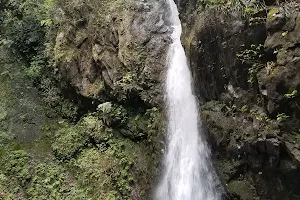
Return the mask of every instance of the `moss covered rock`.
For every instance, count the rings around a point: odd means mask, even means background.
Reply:
[[[141,99],[148,104],[156,104],[161,100],[160,91],[161,73],[165,65],[166,48],[168,43],[168,37],[165,33],[169,31],[164,13],[165,2],[161,1],[153,2],[122,1],[118,0],[101,2],[90,0],[88,1],[64,1],[58,2],[55,8],[54,15],[54,23],[58,25],[58,29],[56,33],[56,38],[53,50],[56,69],[58,73],[61,83],[69,84],[76,89],[79,94],[94,99],[103,100],[107,95],[116,97],[120,101],[124,101],[137,98]]]

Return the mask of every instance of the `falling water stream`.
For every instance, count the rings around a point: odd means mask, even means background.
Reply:
[[[193,94],[191,73],[188,66],[186,56],[180,39],[182,30],[177,7],[173,0],[166,0],[169,6],[171,14],[171,20],[173,31],[171,36],[173,41],[170,47],[168,55],[168,69],[166,83],[166,91],[168,115],[168,128],[167,149],[164,161],[164,173],[160,184],[156,193],[156,200],[221,200],[220,193],[217,189],[217,182],[210,159],[210,151],[203,137],[199,122],[198,110],[196,98]]]

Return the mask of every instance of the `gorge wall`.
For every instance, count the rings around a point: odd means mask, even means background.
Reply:
[[[196,92],[203,103],[202,108],[202,114],[210,141],[214,151],[216,165],[221,178],[226,186],[233,199],[299,199],[299,128],[299,110],[298,106],[299,74],[299,16],[299,6],[298,2],[248,1],[181,1],[182,17],[185,22],[185,37],[183,37],[190,60],[190,65],[193,71]]]
[[[184,30],[183,41],[193,74],[196,93],[202,104],[202,113],[205,127],[214,152],[214,161],[224,185],[233,199],[299,199],[299,168],[299,99],[298,94],[300,81],[298,75],[299,59],[299,8],[297,2],[247,1],[177,1],[180,9]],[[166,50],[170,42],[170,28],[167,21],[166,6],[163,1],[129,1],[125,3],[121,1],[104,2],[100,5],[90,0],[90,4],[77,1],[69,1],[65,6],[61,6],[63,17],[57,17],[59,26],[54,47],[55,64],[60,81],[66,85],[74,87],[78,94],[94,99],[100,102],[113,101],[129,107],[135,104],[140,113],[140,108],[149,109],[155,106],[163,109],[162,83],[166,60]],[[163,131],[158,129],[159,133],[155,141],[163,141]],[[133,131],[125,136],[135,140],[137,132]],[[96,10],[103,11],[98,16]]]
[[[0,198],[12,198],[27,199],[38,197],[62,199],[80,199],[81,197],[95,199],[151,199],[161,171],[160,161],[164,148],[165,121],[163,88],[166,66],[166,55],[170,40],[171,29],[165,1],[135,0],[86,1],[76,0],[59,0],[51,4],[48,15],[48,24],[46,28],[45,54],[47,58],[46,71],[37,83],[42,99],[52,109],[46,112],[47,121],[41,127],[39,139],[31,139],[37,148],[28,152],[24,146],[28,141],[14,141],[6,135],[12,131],[1,126],[0,140],[5,142],[1,159],[8,167],[0,170]],[[223,185],[228,193],[228,199],[253,200],[295,200],[300,198],[300,172],[299,168],[300,154],[300,109],[299,105],[300,79],[299,63],[300,25],[300,7],[298,1],[257,1],[189,0],[177,0],[183,27],[182,42],[185,48],[194,80],[194,88],[201,105],[201,111],[207,138],[213,151],[213,161]],[[47,159],[40,159],[37,152],[47,151]],[[10,118],[1,118],[1,124],[12,123]],[[14,130],[13,135],[18,136],[22,131]],[[55,195],[49,192],[51,187],[55,188]],[[1,71],[2,75],[7,80],[8,75]],[[11,187],[19,188],[16,193]],[[57,176],[61,182],[56,182]]]

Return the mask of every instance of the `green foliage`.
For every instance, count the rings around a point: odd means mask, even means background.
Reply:
[[[85,191],[89,194],[95,197],[102,197],[102,195],[108,192],[112,186],[112,177],[117,169],[117,162],[116,158],[110,156],[95,149],[86,149],[80,154],[78,158],[75,162],[75,165],[78,169],[77,179],[78,179],[80,185],[85,188]]]
[[[13,150],[10,146],[16,146],[14,140],[10,140],[9,145],[1,149],[0,172],[0,199],[11,200],[19,199],[40,200],[56,199],[75,200],[79,200],[88,199],[83,191],[74,183],[70,183],[70,178],[63,167],[57,163],[45,163],[38,160],[33,161],[26,151],[22,150]]]
[[[268,12],[267,16],[267,20],[270,21],[271,21],[276,17],[274,16],[278,13],[278,9],[274,8],[273,8]]]
[[[282,32],[281,35],[283,38],[287,37],[288,33],[288,31],[284,31],[286,32]]]
[[[85,134],[97,143],[100,143],[105,142],[112,138],[113,136],[113,129],[105,125],[103,121],[97,116],[90,114],[90,115],[83,117],[81,121],[80,122],[80,126],[82,126],[85,133]]]
[[[20,187],[17,182],[13,179],[0,172],[0,199],[7,200],[14,200],[16,199],[21,200],[26,199],[22,197],[22,192]]]
[[[250,47],[250,49],[246,49],[246,50],[240,52],[237,56],[240,60],[246,63],[256,63],[261,57],[262,59],[263,54],[262,53],[263,49],[263,45],[261,44],[257,45],[253,44]]]
[[[256,109],[251,109],[250,112],[250,114],[256,118],[258,120],[264,122],[271,122],[271,120],[272,119],[268,118],[267,114],[260,111]]]
[[[71,102],[67,99],[64,98],[61,90],[57,85],[53,77],[47,76],[43,76],[40,80],[38,87],[43,100],[43,101],[53,109],[52,112],[56,112],[57,113],[64,118],[69,119],[74,121],[77,117],[79,108],[78,105],[73,102]],[[43,70],[43,75],[46,74],[50,74],[51,72]]]
[[[266,23],[265,22],[265,18],[263,17],[251,17],[249,20],[249,25],[252,26],[262,24]]]
[[[245,15],[247,18],[250,26],[256,25],[263,24],[266,22],[266,18],[264,13],[266,12],[266,6],[263,2],[255,0],[252,0],[251,2],[246,5],[245,6],[244,11]]]
[[[63,127],[57,131],[53,142],[51,146],[54,152],[59,158],[64,159],[68,159],[72,158],[75,154],[82,150],[82,146],[83,147],[87,144],[88,138],[84,133],[83,128],[79,125],[63,125]]]
[[[121,102],[124,101],[129,100],[132,95],[137,93],[135,92],[142,91],[142,89],[140,85],[138,83],[139,80],[137,71],[133,69],[133,71],[127,72],[120,80],[113,84],[118,90],[118,94],[115,95],[118,95]]]
[[[35,55],[37,56],[33,56],[33,58],[31,60],[29,67],[25,69],[25,73],[29,78],[33,78],[34,80],[38,80],[42,75],[43,69],[46,65],[45,60],[40,56],[42,55]]]
[[[50,19],[44,19],[46,20],[42,20],[41,23],[42,26],[51,26],[53,23],[54,22]]]
[[[77,105],[65,99],[61,98],[63,100],[59,102],[56,102],[59,104],[56,106],[55,107],[61,115],[65,118],[75,120],[77,116],[78,111],[79,109]]]
[[[115,191],[110,191],[108,194],[107,200],[116,200],[116,196],[117,192]]]
[[[32,179],[30,187],[28,190],[28,194],[33,198],[29,198],[33,200],[44,199],[44,200],[51,199],[62,199],[63,190],[62,186],[64,181],[64,176],[62,172],[60,172],[60,169],[53,165],[39,164],[35,169],[35,175]]]
[[[43,45],[45,38],[45,33],[43,29],[40,24],[40,19],[45,15],[44,10],[42,4],[35,0],[31,0],[21,1],[8,1],[9,6],[5,7],[3,11],[3,20],[1,26],[1,38],[11,42],[10,45],[13,49],[22,55],[26,60],[30,62],[33,57],[39,52],[43,49]]]
[[[77,159],[74,164],[78,169],[77,178],[80,184],[84,187],[86,192],[96,198],[105,199],[125,199],[129,196],[132,189],[131,185],[133,180],[133,174],[132,167],[134,163],[134,154],[132,151],[131,141],[122,139],[113,139],[108,141],[109,147],[105,150],[101,151],[94,149],[87,149],[82,152]]]
[[[107,199],[114,200],[129,199],[131,192],[135,187],[137,176],[144,176],[148,173],[149,169],[146,165],[146,159],[153,165],[152,158],[146,158],[140,155],[146,155],[137,144],[128,139],[118,136],[117,132],[123,127],[127,127],[128,119],[122,124],[116,124],[113,128],[106,125],[102,120],[104,115],[109,115],[113,118],[122,116],[118,110],[121,107],[128,117],[137,116],[145,128],[152,134],[157,134],[157,128],[160,123],[160,111],[156,108],[149,109],[143,114],[133,115],[129,115],[123,107],[110,103],[99,106],[99,112],[89,114],[84,117],[76,124],[69,124],[65,121],[61,121],[55,125],[53,124],[44,128],[47,137],[52,143],[51,147],[60,162],[47,163],[38,161],[32,162],[26,152],[22,151],[13,151],[15,156],[6,157],[5,162],[12,164],[7,165],[5,173],[3,179],[10,177],[15,177],[18,181],[25,180],[20,188],[15,184],[16,191],[7,190],[7,184],[0,182],[0,188],[3,186],[6,195],[11,195],[13,200],[20,191],[24,190],[28,198],[33,200],[44,199],[64,199],[68,200],[95,199]],[[69,170],[76,177],[70,178]],[[6,142],[7,135],[5,133],[3,137]]]
[[[226,3],[226,0],[197,0],[200,1],[208,5],[215,5],[222,4]]]
[[[147,119],[149,119],[145,116],[141,115],[135,115],[130,117],[129,116],[128,124],[127,122],[127,127],[122,131],[122,135],[123,134],[132,139],[135,139],[140,138],[146,135],[147,133],[147,124],[148,126]]]
[[[264,54],[263,53],[263,45],[256,45],[252,44],[250,48],[242,51],[238,54],[237,53],[237,57],[244,63],[252,66],[249,69],[249,78],[248,82],[253,83],[254,83],[256,79],[256,75],[259,70],[265,66],[262,63],[261,65],[261,60]]]
[[[6,132],[0,131],[0,148],[2,148],[6,147],[11,144],[12,141],[14,137],[10,134],[9,134]]]
[[[76,200],[87,199],[84,193],[82,190],[78,189],[74,186],[69,185],[67,178],[67,174],[65,173],[64,169],[56,164],[52,163],[40,163],[35,167],[35,171],[31,181],[30,186],[27,190],[27,194],[30,196],[29,200],[38,200],[59,199],[63,199]]]
[[[264,10],[260,9],[257,9],[253,7],[246,7],[245,12],[248,16],[251,16],[255,15],[260,12]]]
[[[12,151],[5,157],[4,168],[4,172],[9,175],[15,176],[22,184],[23,186],[30,178],[30,168],[29,157],[27,153],[25,151],[21,150],[14,150],[16,151]]]
[[[276,118],[276,119],[278,122],[282,122],[289,118],[289,116],[288,116],[284,113],[280,113],[282,114],[278,114]]]
[[[246,112],[250,109],[249,108],[247,105],[243,105],[245,106],[242,106],[241,110],[242,112]]]
[[[285,98],[290,99],[295,98],[296,97],[298,92],[296,91],[298,90],[294,90],[290,93],[288,93],[284,95]]]
[[[54,5],[55,1],[51,0],[40,1],[36,0],[6,0],[6,6],[0,8],[0,13],[3,13],[0,23],[0,44],[4,45],[6,48],[11,50],[11,56],[22,58],[25,68],[23,73],[33,80],[35,84],[40,83],[41,79],[49,76],[48,65],[48,59],[45,51],[46,41],[46,37],[48,29],[52,25],[52,21],[49,17],[49,12]]]
[[[132,171],[134,163],[135,157],[135,155],[132,142],[130,140],[122,139],[116,139],[109,141],[109,143],[110,147],[107,149],[106,153],[109,155],[114,156],[118,159],[119,171],[115,173],[114,182],[116,182],[117,189],[115,190],[119,191],[122,197],[127,197],[129,196],[132,189],[131,184],[132,186],[133,176],[133,171]]]
[[[97,106],[99,107],[97,108],[99,117],[100,117],[107,126],[111,126],[124,124],[128,118],[128,115],[125,109],[121,106],[115,105],[110,102],[106,102]]]

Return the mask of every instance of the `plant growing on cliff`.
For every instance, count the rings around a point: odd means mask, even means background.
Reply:
[[[282,122],[289,118],[289,116],[284,113],[280,113],[282,114],[278,114],[276,118],[276,119],[278,122]]]
[[[248,19],[249,25],[250,26],[256,25],[263,24],[266,22],[266,16],[265,18],[266,12],[266,6],[264,2],[256,0],[252,0],[250,3],[244,4],[245,7],[244,12],[247,19]]]
[[[88,138],[85,134],[82,126],[78,125],[62,124],[62,125],[61,129],[57,131],[54,137],[54,139],[51,146],[54,152],[57,157],[63,160],[67,160],[70,159],[76,154],[81,151],[83,147],[87,144],[88,140]]]
[[[116,124],[121,124],[125,123],[128,117],[127,114],[126,110],[121,106],[115,105],[110,102],[106,102],[101,104],[97,106],[97,108],[99,116],[107,126],[118,125]]]
[[[3,13],[2,18],[1,29],[0,33],[1,35],[1,39],[5,39],[11,41],[11,47],[22,56],[25,60],[29,62],[37,53],[43,50],[43,46],[45,38],[45,33],[43,28],[40,23],[41,18],[45,15],[45,9],[43,9],[43,4],[33,0],[19,1],[20,0],[14,1],[8,0],[5,8],[1,8]]]
[[[4,166],[4,170],[6,174],[10,175],[15,176],[22,185],[24,185],[30,178],[30,173],[29,156],[25,151],[21,150],[17,150],[15,151],[11,151],[5,158]]]
[[[290,99],[295,98],[298,92],[296,91],[298,90],[294,90],[290,93],[288,93],[284,95],[285,98]]]
[[[262,44],[256,45],[252,44],[249,49],[244,50],[237,54],[238,59],[243,63],[250,65],[252,66],[248,69],[249,77],[248,82],[250,83],[254,83],[256,79],[256,75],[260,69],[264,67],[264,66],[261,62],[261,60],[264,54],[263,53],[263,46]]]

